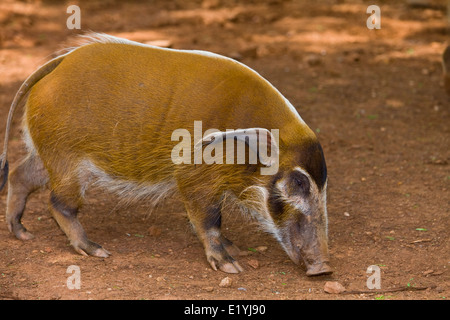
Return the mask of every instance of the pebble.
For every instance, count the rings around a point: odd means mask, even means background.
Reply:
[[[338,294],[345,291],[346,290],[345,287],[338,282],[334,281],[327,281],[324,286],[324,291],[327,293],[334,294]]]
[[[266,246],[259,246],[255,248],[258,252],[263,252],[267,251],[268,247]]]
[[[231,287],[232,283],[232,279],[230,277],[226,277],[222,279],[219,285],[219,287],[226,288]]]
[[[351,215],[347,212],[344,212],[344,216],[348,217]]]
[[[215,289],[212,287],[205,287],[204,290],[208,292],[211,292]]]
[[[251,259],[247,262],[252,268],[257,269],[259,267],[259,263],[258,260],[254,259]]]

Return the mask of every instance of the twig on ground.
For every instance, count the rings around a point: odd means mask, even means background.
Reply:
[[[420,291],[428,289],[432,289],[436,287],[435,285],[431,285],[433,286],[421,287],[403,287],[399,288],[383,289],[363,290],[354,290],[341,292],[340,294],[372,294],[387,293],[391,292],[412,291]]]

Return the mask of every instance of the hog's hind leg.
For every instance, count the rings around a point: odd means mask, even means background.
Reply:
[[[60,227],[67,236],[71,244],[77,252],[83,255],[88,255],[106,258],[111,254],[98,244],[88,239],[87,235],[77,217],[82,202],[82,198],[80,195],[80,187],[76,178],[60,180],[58,180],[53,175],[50,179],[53,185],[49,203],[49,208],[54,218]]]
[[[10,173],[8,183],[8,191],[7,202],[6,219],[8,228],[18,239],[25,240],[29,240],[34,238],[33,234],[28,231],[23,225],[21,221],[28,197],[32,193],[44,185],[48,182],[48,174],[42,163],[41,159],[36,154],[31,153]]]

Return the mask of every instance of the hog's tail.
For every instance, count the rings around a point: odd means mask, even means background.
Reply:
[[[0,192],[6,183],[8,176],[8,164],[7,157],[9,136],[10,134],[11,125],[15,111],[17,107],[24,97],[35,84],[40,80],[50,73],[60,64],[67,54],[63,54],[51,60],[42,66],[27,78],[21,86],[16,94],[9,111],[6,127],[4,143],[3,152],[0,156]]]

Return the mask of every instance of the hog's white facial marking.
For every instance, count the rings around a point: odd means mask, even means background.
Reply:
[[[269,205],[274,223],[274,234],[293,261],[298,262],[300,259],[298,245],[305,241],[317,241],[317,239],[310,238],[298,230],[305,228],[312,228],[316,230],[309,234],[328,234],[327,220],[326,197],[326,182],[321,190],[307,171],[300,167],[296,167],[285,173],[275,181],[271,190],[272,196],[269,200]]]

